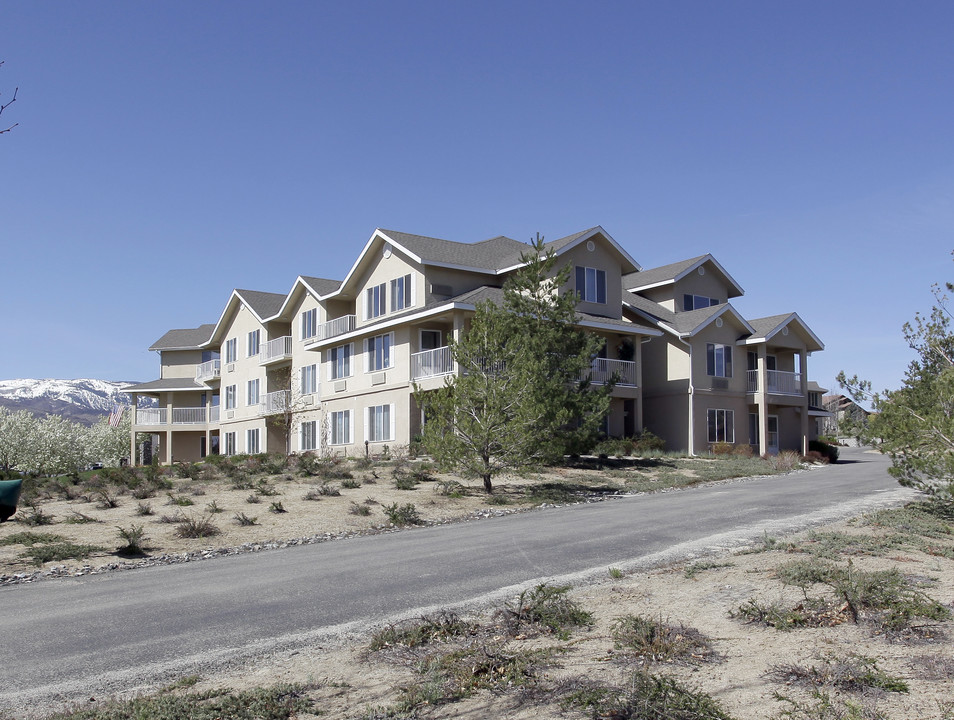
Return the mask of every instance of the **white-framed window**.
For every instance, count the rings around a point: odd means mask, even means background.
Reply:
[[[391,311],[394,312],[407,308],[412,305],[412,284],[411,273],[406,275],[390,280]]]
[[[260,430],[257,428],[246,430],[246,454],[258,454],[260,451]]]
[[[317,365],[313,364],[301,368],[301,379],[300,390],[302,395],[314,394],[317,390]]]
[[[394,438],[394,422],[395,416],[393,404],[383,404],[385,405],[373,406],[367,408],[366,418],[365,437],[369,442],[381,442],[392,441]]]
[[[330,445],[344,445],[352,443],[352,411],[350,410],[332,412],[330,416]]]
[[[718,299],[704,296],[689,294],[684,294],[683,311],[689,311],[704,308],[720,304]]]
[[[441,347],[442,337],[442,332],[439,330],[423,329],[419,331],[419,341],[420,351],[432,350]]]
[[[606,272],[603,270],[580,266],[576,266],[576,290],[581,300],[586,302],[602,304],[606,304]]]
[[[230,385],[225,388],[225,410],[233,410],[236,406],[236,393],[237,385]]]
[[[225,359],[226,363],[234,363],[237,359],[237,338],[231,338],[226,341],[225,348]]]
[[[300,433],[300,440],[299,447],[301,451],[309,451],[317,449],[317,421],[301,422]]]
[[[708,436],[708,442],[713,443],[734,443],[734,411],[723,409],[708,409],[707,414]]]
[[[366,367],[368,372],[375,372],[392,367],[392,353],[393,335],[390,333],[369,338],[365,341],[367,353],[366,356]]]
[[[317,308],[302,312],[300,318],[300,339],[305,340],[316,336],[317,332]]]
[[[251,357],[259,354],[260,350],[260,330],[253,330],[248,333],[247,340],[247,357]]]
[[[248,380],[247,387],[247,405],[250,406],[258,405],[260,402],[260,380],[258,379]]]
[[[366,290],[366,319],[372,319],[386,314],[386,293],[387,287],[385,282],[371,287]]]
[[[236,432],[226,432],[224,435],[224,454],[227,456],[236,455]]]
[[[717,344],[713,343],[707,343],[706,348],[707,376],[730,378],[733,376],[732,367],[732,347],[728,345]]]
[[[329,350],[330,358],[330,379],[334,380],[351,376],[351,366],[352,344],[348,344],[332,348]]]

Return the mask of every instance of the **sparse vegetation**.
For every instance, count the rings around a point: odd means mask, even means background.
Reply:
[[[210,517],[185,516],[177,525],[175,533],[179,538],[205,538],[215,536],[221,532],[219,528],[213,523]]]
[[[400,506],[397,502],[382,508],[390,523],[397,526],[405,526],[422,524],[423,520],[414,504],[408,503]]]
[[[709,639],[697,629],[681,625],[677,626],[665,622],[661,619],[635,615],[628,615],[617,618],[613,623],[611,632],[616,650],[622,651],[623,657],[634,656],[656,662],[674,662],[693,663],[712,660],[717,657],[714,652]]]
[[[145,531],[142,525],[131,525],[127,528],[118,527],[117,529],[120,541],[123,543],[116,551],[122,555],[140,555],[144,553],[144,544],[147,539]]]

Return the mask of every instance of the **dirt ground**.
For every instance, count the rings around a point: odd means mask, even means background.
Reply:
[[[514,653],[531,648],[555,647],[559,655],[535,668],[533,685],[543,689],[531,696],[515,687],[482,690],[458,702],[417,708],[420,717],[533,719],[587,716],[547,699],[549,689],[583,678],[624,687],[635,668],[645,668],[711,695],[734,719],[751,720],[780,717],[788,709],[791,717],[947,720],[954,718],[954,621],[915,621],[921,632],[891,633],[862,616],[857,624],[838,602],[825,625],[784,631],[738,618],[739,607],[751,600],[796,608],[803,599],[802,590],[781,584],[775,568],[792,560],[808,558],[821,533],[833,532],[878,539],[895,532],[854,519],[786,538],[769,538],[751,547],[637,572],[608,572],[603,579],[574,586],[569,595],[594,617],[592,625],[575,629],[567,640],[548,633],[496,639]],[[54,524],[28,528],[19,522],[0,525],[0,540],[18,531],[53,532],[77,543],[105,547],[87,559],[50,563],[74,570],[141,560],[116,557],[116,527],[143,524],[151,556],[299,538],[332,537],[387,527],[384,506],[413,502],[425,520],[440,522],[479,518],[482,513],[518,511],[522,504],[495,505],[476,492],[455,499],[435,492],[436,483],[422,483],[413,490],[397,490],[387,478],[355,473],[362,486],[316,500],[302,499],[315,485],[313,481],[275,478],[270,484],[277,493],[247,503],[252,491],[187,481],[171,495],[190,498],[194,505],[175,505],[163,494],[143,501],[122,495],[118,507],[106,509],[84,499],[47,501],[40,507],[54,518]],[[289,682],[307,683],[322,717],[378,718],[399,700],[403,689],[422,683],[419,651],[399,647],[369,652],[370,634],[340,637],[333,642],[259,658],[243,667],[201,678],[192,690],[224,686],[239,689]],[[897,569],[945,607],[954,609],[954,539],[950,528],[927,547],[901,543],[880,552],[837,550],[828,562],[857,571]],[[633,657],[614,647],[612,630],[615,619],[633,614],[700,631],[710,640],[712,653],[707,659],[669,662]],[[863,692],[800,683],[778,671],[783,666],[827,668],[834,663],[861,657],[875,662],[879,670],[907,684],[908,693],[869,689]],[[211,518],[222,532],[213,538],[186,541],[174,535],[176,524],[159,521],[178,512]],[[21,545],[0,545],[0,575],[33,573],[37,567],[21,557]],[[820,709],[812,690],[820,691],[845,712],[835,715],[819,709],[796,714],[782,696]],[[493,602],[486,608],[459,609],[461,615],[493,628]],[[239,526],[231,519],[240,511],[258,519],[254,526]],[[139,502],[150,502],[154,515],[136,515]],[[354,504],[372,508],[369,516],[351,514]],[[97,522],[66,523],[80,512]],[[269,512],[271,502],[281,502],[286,513]],[[509,485],[503,494],[519,495],[516,485]],[[223,512],[208,514],[210,503]]]

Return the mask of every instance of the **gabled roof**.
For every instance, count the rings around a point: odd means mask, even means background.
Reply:
[[[744,339],[744,344],[752,344],[766,342],[786,328],[793,326],[806,341],[806,348],[809,352],[823,350],[824,345],[797,313],[782,314],[750,320],[753,331],[751,336]]]
[[[662,321],[672,325],[675,319],[676,313],[653,301],[625,290],[622,290],[622,301],[623,305],[631,308],[653,322]]]
[[[207,344],[211,338],[215,328],[215,324],[204,324],[197,328],[189,329],[174,329],[167,332],[148,349],[150,350],[175,350],[198,349]]]
[[[696,334],[720,317],[727,314],[731,315],[746,331],[751,332],[752,328],[740,313],[728,302],[691,311],[675,313],[656,303],[633,293],[623,290],[623,304],[664,330],[680,337],[690,337]]]
[[[235,289],[233,292],[256,316],[262,322],[278,313],[287,296],[285,294],[265,292],[250,290]]]
[[[626,275],[623,279],[623,288],[635,292],[661,286],[672,284],[706,264],[711,264],[714,269],[721,274],[723,282],[729,287],[728,297],[737,297],[744,294],[743,289],[717,260],[710,253],[667,265]]]
[[[326,296],[336,291],[341,287],[341,280],[336,280],[306,276],[299,276],[300,280],[315,294],[319,296]]]
[[[288,294],[284,298],[281,306],[278,311],[266,319],[281,319],[290,320],[286,316],[290,308],[302,293],[306,293],[318,299],[336,293],[342,281],[299,275]]]

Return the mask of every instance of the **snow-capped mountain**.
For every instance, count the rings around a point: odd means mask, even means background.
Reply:
[[[0,405],[15,410],[28,410],[36,415],[57,414],[74,421],[92,425],[104,415],[108,415],[116,404],[129,405],[129,396],[120,391],[134,382],[115,382],[92,379],[63,380],[55,379],[18,379],[14,380],[0,380]]]

